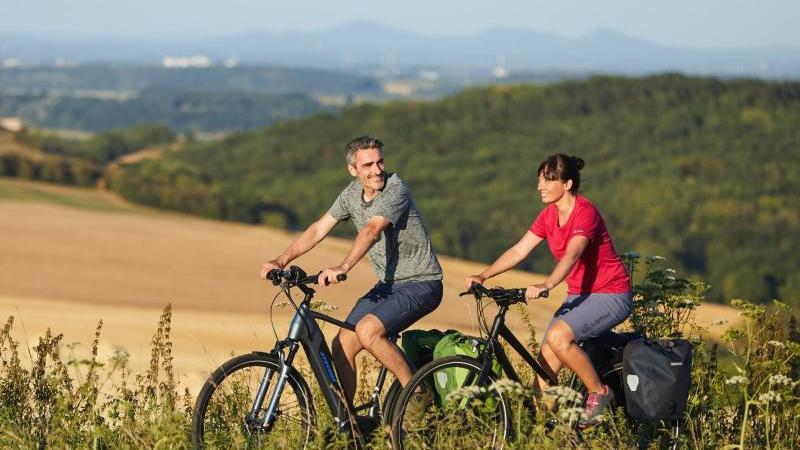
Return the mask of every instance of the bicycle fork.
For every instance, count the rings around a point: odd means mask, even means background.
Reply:
[[[277,417],[279,401],[288,378],[292,362],[299,346],[297,342],[292,341],[288,356],[284,358],[283,347],[283,343],[278,342],[273,353],[278,355],[280,361],[277,380],[263,419],[259,422],[258,414],[264,402],[266,394],[269,390],[271,382],[277,371],[267,368],[260,383],[250,411],[247,415],[246,420],[248,426],[268,431],[273,425]]]

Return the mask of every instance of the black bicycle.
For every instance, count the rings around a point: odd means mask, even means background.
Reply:
[[[372,394],[366,403],[356,406],[346,404],[332,363],[331,354],[317,320],[321,320],[345,329],[354,330],[353,326],[311,309],[315,291],[308,285],[317,284],[317,275],[308,276],[302,269],[292,265],[287,271],[272,270],[267,276],[275,285],[279,285],[296,312],[290,324],[287,337],[277,342],[271,352],[256,351],[232,358],[212,373],[201,389],[194,407],[192,426],[192,440],[195,448],[304,448],[312,438],[317,418],[311,390],[300,371],[294,366],[295,358],[301,348],[305,354],[312,372],[333,418],[335,431],[346,433],[358,447],[364,447],[364,434],[382,422],[388,425],[390,417],[383,411],[391,411],[402,386],[396,380],[391,384],[382,403],[380,397],[387,378],[387,369],[381,366]],[[290,290],[298,288],[305,296],[299,305],[293,301]],[[342,282],[347,276],[342,274],[337,278]]]
[[[460,295],[474,294],[482,333],[486,334],[485,340],[475,341],[475,346],[483,346],[477,358],[457,355],[437,359],[420,368],[397,398],[393,416],[392,439],[397,449],[421,448],[439,448],[456,444],[463,447],[498,449],[515,437],[511,412],[516,408],[518,413],[534,414],[535,405],[529,400],[520,405],[512,403],[510,390],[499,381],[505,378],[521,383],[521,379],[512,365],[499,339],[503,339],[533,371],[554,387],[559,383],[555,375],[543,368],[505,324],[506,313],[513,304],[526,302],[524,289],[487,288],[479,284],[473,284],[470,290]],[[622,384],[622,350],[627,342],[642,335],[635,333],[615,333],[610,331],[602,336],[582,344],[596,368],[602,381],[613,390],[616,398],[615,407],[624,407],[624,392]],[[489,302],[481,302],[484,297],[499,307],[490,329],[482,313]],[[574,374],[569,384],[572,389],[585,395],[585,389]],[[675,439],[678,434],[678,423],[673,423],[670,431]],[[581,398],[572,401],[574,407],[582,406]],[[572,425],[577,428],[577,419],[572,419]]]

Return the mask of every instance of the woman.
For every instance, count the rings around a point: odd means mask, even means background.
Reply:
[[[577,375],[589,392],[586,402],[586,417],[580,424],[585,427],[595,423],[613,399],[613,392],[601,382],[589,358],[577,343],[599,336],[625,320],[632,310],[632,295],[629,276],[615,249],[600,213],[591,202],[579,193],[580,171],[584,166],[584,161],[577,157],[556,153],[541,163],[538,170],[538,189],[545,206],[523,237],[480,274],[467,277],[464,284],[468,288],[473,282],[482,284],[485,280],[513,268],[527,257],[545,239],[557,263],[556,267],[543,283],[529,286],[526,291],[526,299],[536,299],[566,279],[569,294],[548,325],[541,348],[539,363],[556,374],[564,364]],[[540,377],[538,381],[540,388],[547,385]]]

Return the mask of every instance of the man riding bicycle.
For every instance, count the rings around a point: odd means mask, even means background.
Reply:
[[[352,405],[356,384],[356,355],[365,348],[392,373],[404,387],[411,378],[412,373],[399,347],[389,339],[438,307],[442,298],[442,271],[423,220],[406,185],[397,174],[385,172],[381,140],[370,136],[363,136],[351,140],[346,147],[347,170],[355,178],[339,195],[329,210],[295,239],[283,253],[262,265],[261,274],[263,279],[270,270],[282,269],[293,260],[307,252],[328,235],[340,220],[352,219],[358,233],[349,252],[338,266],[327,268],[319,274],[319,285],[338,284],[337,275],[347,273],[368,252],[371,264],[380,281],[373,288],[358,300],[345,321],[355,327],[355,333],[342,328],[333,340],[332,350],[335,368],[346,399]]]

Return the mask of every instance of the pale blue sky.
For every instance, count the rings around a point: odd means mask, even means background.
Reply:
[[[608,28],[667,45],[708,48],[782,46],[800,48],[800,0],[599,0],[595,1],[563,0],[508,0],[462,1],[410,0],[388,2],[356,0],[284,1],[253,0],[0,0],[0,32],[54,32],[58,31],[120,33],[160,32],[225,33],[255,30],[319,30],[354,21],[371,21],[426,34],[457,34],[468,33],[494,26],[513,26],[577,37],[600,28]]]

